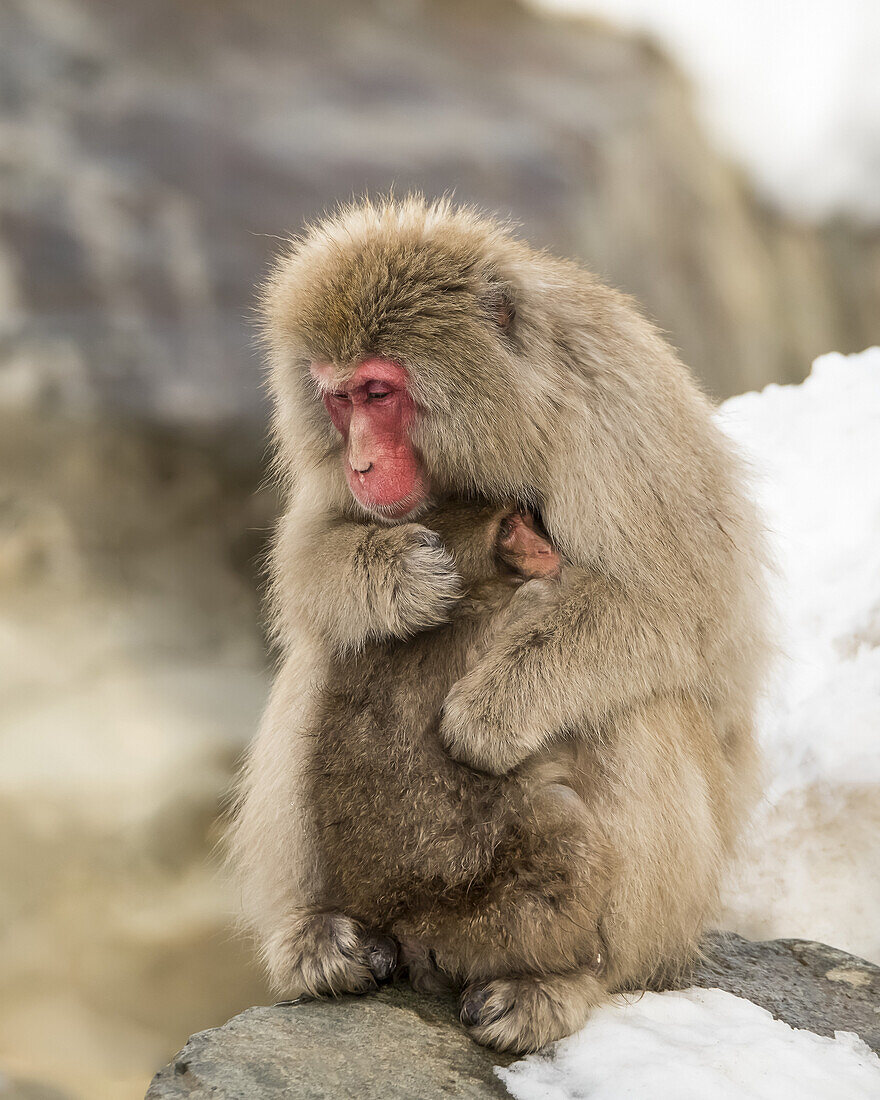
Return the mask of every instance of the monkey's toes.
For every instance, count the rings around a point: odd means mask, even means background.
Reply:
[[[526,977],[500,978],[464,992],[461,1016],[470,1036],[479,1043],[499,1051],[521,1054],[537,1051],[549,1043],[571,1034],[584,1024],[591,1008],[603,998],[603,989],[591,970],[562,975],[549,975],[542,978]]]
[[[509,1007],[497,1001],[490,1004],[490,991],[488,987],[482,986],[473,986],[467,988],[462,995],[460,1007],[460,1020],[465,1027],[470,1028],[491,1023],[498,1019],[508,1011]]]
[[[438,533],[426,527],[420,525],[414,536],[415,543],[420,546],[445,552],[445,548],[442,539]]]
[[[367,937],[364,946],[367,964],[377,983],[385,983],[389,981],[397,968],[398,958],[398,946],[395,940],[389,936]]]
[[[363,927],[340,912],[318,911],[299,915],[288,926],[278,928],[271,952],[274,980],[289,994],[287,999],[294,1000],[305,994],[314,997],[364,992],[375,987],[376,982],[367,962]]]

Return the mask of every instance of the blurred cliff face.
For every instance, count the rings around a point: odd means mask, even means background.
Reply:
[[[14,0],[0,11],[0,102],[3,114],[3,172],[0,187],[0,301],[4,358],[26,359],[5,384],[15,391],[37,384],[20,373],[36,371],[66,401],[104,403],[177,421],[257,416],[259,391],[248,326],[253,292],[277,240],[337,201],[367,190],[422,188],[431,195],[448,191],[520,220],[532,240],[583,260],[613,283],[636,294],[712,390],[721,396],[776,380],[794,380],[817,353],[858,349],[880,338],[874,304],[880,285],[880,238],[844,226],[796,227],[759,208],[735,173],[713,152],[694,120],[689,90],[666,60],[645,43],[600,26],[544,19],[509,0],[365,3],[360,0],[275,1]]]
[[[254,965],[230,931],[235,904],[209,862],[220,804],[237,756],[254,729],[266,690],[265,649],[260,630],[255,564],[275,503],[260,487],[264,413],[251,322],[254,289],[282,235],[354,193],[387,189],[447,192],[518,219],[531,240],[577,258],[641,299],[711,390],[720,395],[796,377],[819,351],[857,349],[879,339],[880,237],[842,225],[796,226],[760,208],[736,174],[709,147],[692,115],[689,89],[663,57],[646,43],[599,26],[545,20],[508,0],[425,2],[186,0],[11,0],[0,7],[0,837],[0,1067],[14,1079],[51,1081],[66,1096],[140,1097],[150,1074],[188,1035],[265,996]],[[51,1095],[34,1084],[22,1096]]]

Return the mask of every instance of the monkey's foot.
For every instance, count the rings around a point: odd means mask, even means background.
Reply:
[[[604,990],[593,974],[583,972],[567,975],[551,975],[541,978],[524,977],[496,979],[487,983],[468,987],[462,994],[460,1005],[460,1017],[469,1034],[476,1042],[499,1051],[518,1053],[531,1053],[556,1040],[566,1037],[584,1025],[591,1009],[603,999]]]
[[[360,924],[337,912],[317,912],[297,917],[292,924],[277,934],[267,951],[273,976],[289,997],[333,995],[364,992],[391,978],[397,963],[397,944],[389,937],[367,933]]]
[[[438,994],[448,992],[454,988],[452,980],[438,965],[434,951],[418,940],[401,937],[399,950],[401,971],[405,970],[411,987],[417,992],[425,994]]]
[[[398,944],[390,936],[378,935],[367,935],[364,941],[368,966],[376,982],[381,984],[390,981],[397,967],[399,954]]]

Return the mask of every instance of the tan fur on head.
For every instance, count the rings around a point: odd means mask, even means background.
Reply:
[[[450,981],[465,987],[461,1012],[474,1037],[503,1049],[530,1050],[575,1028],[608,990],[659,984],[680,972],[695,949],[755,790],[754,706],[768,654],[762,537],[739,459],[712,420],[711,409],[674,353],[628,299],[576,265],[530,248],[504,225],[473,210],[415,197],[347,207],[307,231],[281,258],[263,296],[277,452],[289,499],[272,559],[274,622],[286,656],[244,776],[231,842],[251,905],[249,917],[277,980],[290,988],[330,991],[367,985],[359,928],[396,933],[425,987]],[[383,519],[355,502],[343,476],[341,441],[317,396],[312,364],[330,365],[342,380],[372,356],[405,366],[419,414],[412,435],[434,496],[401,523]],[[559,575],[514,586],[498,572],[491,526],[511,500],[537,511],[561,560]]]
[[[264,291],[265,326],[271,353],[270,385],[276,405],[276,438],[282,467],[295,478],[305,456],[338,450],[338,440],[315,399],[307,364],[318,358],[348,369],[368,355],[380,355],[408,366],[424,416],[417,431],[421,452],[438,489],[449,492],[473,491],[500,501],[512,497],[539,508],[554,543],[576,564],[600,564],[610,575],[686,612],[696,592],[712,620],[742,615],[741,625],[754,634],[761,619],[758,579],[746,575],[762,555],[754,512],[742,496],[743,468],[731,445],[711,420],[709,406],[668,345],[628,299],[576,265],[535,250],[513,236],[509,227],[468,208],[411,196],[399,202],[366,202],[346,208],[307,231],[280,260]],[[492,304],[500,293],[517,307],[511,324],[499,326]]]
[[[485,468],[471,488],[484,493],[490,478],[499,497],[517,496],[538,461],[542,440],[537,424],[529,433],[530,402],[546,398],[539,370],[530,380],[508,352],[513,339],[504,302],[516,300],[516,289],[502,268],[528,262],[528,251],[509,236],[502,226],[442,200],[431,205],[414,196],[402,202],[351,207],[312,229],[280,261],[264,292],[266,328],[274,365],[270,381],[278,406],[277,432],[282,464],[295,468],[297,441],[314,413],[312,385],[300,367],[315,360],[331,362],[345,370],[372,354],[402,363],[411,370],[415,397],[427,414],[420,427],[421,449],[438,484],[460,489],[471,479],[474,460]],[[518,330],[529,323],[518,312],[515,322]],[[496,438],[509,441],[501,448],[494,443]]]

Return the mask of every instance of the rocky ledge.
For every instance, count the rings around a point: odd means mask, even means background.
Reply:
[[[374,996],[249,1009],[222,1026],[196,1035],[154,1079],[145,1100],[319,1100],[348,1097],[377,1100],[504,1097],[508,1095],[493,1069],[513,1061],[476,1046],[459,1027],[454,998],[426,998],[403,987],[387,987]],[[797,939],[754,943],[732,934],[716,934],[707,941],[704,960],[692,977],[691,984],[725,990],[759,1004],[790,1025],[830,1036],[837,1030],[853,1031],[880,1053],[880,967],[821,944]]]

